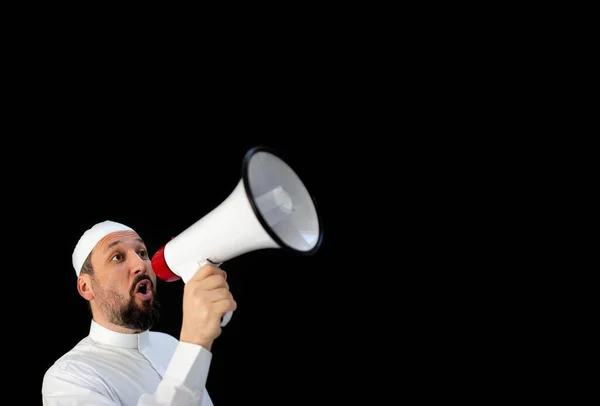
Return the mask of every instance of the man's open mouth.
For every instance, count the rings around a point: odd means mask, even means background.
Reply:
[[[150,280],[146,279],[141,281],[136,285],[135,292],[135,296],[140,298],[144,300],[148,300],[152,298],[153,294],[152,293],[152,285]]]

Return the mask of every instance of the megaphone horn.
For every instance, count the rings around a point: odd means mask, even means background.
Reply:
[[[323,229],[315,201],[293,169],[270,147],[258,146],[247,151],[242,161],[242,175],[237,185],[231,193],[222,203],[157,250],[152,259],[152,265],[157,277],[166,282],[181,280],[186,284],[200,267],[207,263],[220,264],[228,260],[251,251],[270,248],[283,249],[295,254],[310,255],[316,253],[322,244]],[[224,316],[221,326],[226,325],[233,315],[229,312]]]

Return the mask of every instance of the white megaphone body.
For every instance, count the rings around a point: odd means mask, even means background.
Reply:
[[[315,201],[295,172],[269,147],[256,147],[249,150],[244,157],[242,165],[242,175],[237,185],[228,197],[217,207],[160,248],[152,258],[152,265],[157,277],[166,282],[181,280],[186,284],[202,265],[210,262],[217,265],[248,252],[268,248],[280,248],[302,255],[313,255],[319,248],[322,241],[323,231]],[[233,315],[229,311],[223,318],[221,325],[225,326]]]

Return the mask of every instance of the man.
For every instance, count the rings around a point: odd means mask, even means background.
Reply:
[[[42,386],[43,404],[49,406],[74,405],[200,405],[207,406],[213,404],[205,386],[212,356],[211,349],[213,341],[221,334],[221,318],[227,311],[234,311],[237,305],[230,292],[225,273],[217,267],[209,264],[200,268],[184,287],[182,324],[179,340],[165,333],[150,331],[158,316],[156,296],[156,277],[144,242],[131,227],[108,220],[94,225],[82,235],[73,252],[72,259],[77,276],[78,293],[89,303],[92,315],[90,333],[52,365],[45,373]]]

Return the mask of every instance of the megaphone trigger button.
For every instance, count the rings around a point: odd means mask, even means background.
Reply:
[[[219,267],[221,266],[223,262],[215,262],[207,258],[206,260],[211,264],[214,266]]]

